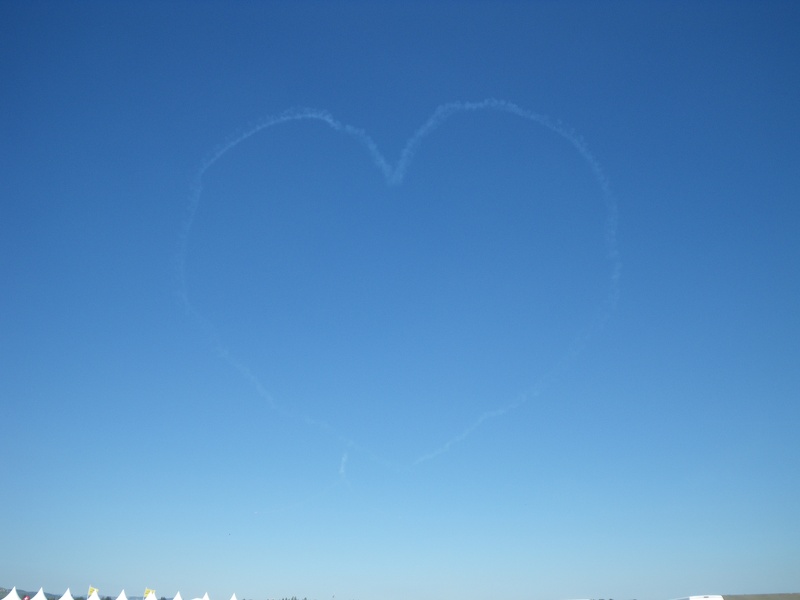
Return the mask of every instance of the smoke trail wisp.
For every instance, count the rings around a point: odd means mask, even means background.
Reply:
[[[373,164],[380,172],[389,186],[397,186],[402,183],[422,142],[456,114],[484,111],[508,114],[549,130],[569,143],[586,163],[601,191],[605,210],[604,241],[609,270],[608,286],[603,304],[592,326],[573,345],[552,370],[514,400],[501,407],[481,414],[464,430],[448,439],[437,448],[423,454],[411,463],[412,467],[431,460],[449,451],[490,420],[500,418],[517,409],[541,394],[543,388],[563,373],[580,353],[593,334],[604,326],[617,303],[619,296],[621,261],[617,245],[618,208],[603,170],[583,139],[563,124],[503,100],[488,99],[478,102],[454,102],[440,105],[431,116],[407,141],[394,166],[386,160],[370,136],[362,130],[338,121],[325,111],[311,108],[293,108],[277,115],[266,117],[219,146],[204,160],[195,176],[180,234],[175,261],[178,300],[185,313],[195,324],[221,359],[251,384],[256,393],[276,413],[322,431],[336,439],[346,447],[340,465],[340,475],[344,475],[349,450],[358,450],[374,461],[388,467],[407,469],[408,465],[396,465],[367,450],[323,421],[294,413],[275,400],[266,387],[245,363],[236,357],[216,335],[213,326],[191,302],[187,289],[186,264],[190,238],[202,197],[206,174],[224,157],[249,138],[272,128],[298,121],[316,121],[351,138],[365,149]]]

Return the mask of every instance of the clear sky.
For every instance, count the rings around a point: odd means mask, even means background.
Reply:
[[[0,455],[0,585],[33,590],[141,594],[253,598],[307,597],[311,600],[565,600],[572,598],[662,600],[686,595],[800,591],[800,29],[800,4],[793,2],[268,3],[10,2],[0,3],[0,416],[4,438]]]

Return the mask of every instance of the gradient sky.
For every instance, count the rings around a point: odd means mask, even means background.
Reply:
[[[294,595],[315,600],[670,598],[686,595],[800,591],[800,141],[800,5],[794,2],[285,3],[11,2],[0,3],[0,405],[3,429],[0,585],[81,594],[92,584],[108,596],[154,588],[159,596],[268,599]]]

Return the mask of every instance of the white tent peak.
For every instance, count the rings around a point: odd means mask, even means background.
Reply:
[[[43,588],[40,588],[38,592],[33,596],[32,600],[47,600],[43,591]]]
[[[89,596],[88,600],[100,600],[97,590],[96,590],[92,592],[93,593]]]
[[[127,597],[124,590],[123,588],[116,600],[127,600]]]
[[[61,596],[60,600],[74,600],[70,590],[68,587],[67,589],[63,595]]]
[[[7,594],[3,600],[21,600],[17,592],[16,587],[13,587],[11,591]]]
[[[180,592],[177,592],[173,599],[174,600],[182,600],[182,598]]]
[[[232,595],[230,600],[237,600],[236,594],[235,593],[233,594]]]

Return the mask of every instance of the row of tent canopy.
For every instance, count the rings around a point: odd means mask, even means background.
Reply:
[[[22,600],[17,592],[15,586],[2,600]],[[30,600],[47,600],[42,587]],[[59,600],[74,600],[69,588],[64,593]],[[87,600],[101,600],[96,590],[94,590]],[[116,600],[128,600],[124,590],[117,596]],[[144,600],[157,600],[155,594],[151,591]],[[210,600],[207,593],[201,598],[196,598],[192,600]],[[172,600],[183,600],[179,591]],[[236,596],[234,593],[229,600],[237,600]]]

